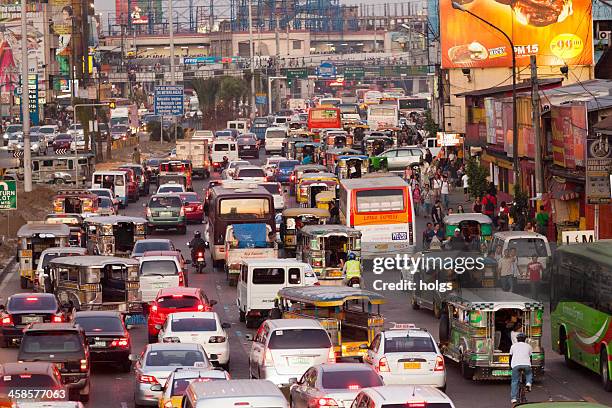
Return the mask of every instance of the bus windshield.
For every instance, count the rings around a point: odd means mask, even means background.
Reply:
[[[405,211],[404,192],[400,189],[373,189],[371,190],[362,190],[356,192],[356,207],[358,213],[372,213],[394,211]]]
[[[253,198],[243,197],[238,198],[226,198],[220,200],[219,209],[219,217],[223,219],[263,219],[271,213],[270,204],[270,200],[262,197]]]

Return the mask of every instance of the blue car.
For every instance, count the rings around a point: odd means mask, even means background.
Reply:
[[[300,162],[296,160],[284,160],[279,162],[276,172],[276,182],[285,183],[290,183],[290,178],[292,174],[294,169]]]

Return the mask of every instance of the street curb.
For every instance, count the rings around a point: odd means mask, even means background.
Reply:
[[[16,262],[16,256],[13,256],[0,272],[0,281],[2,281],[8,272],[13,266]]]

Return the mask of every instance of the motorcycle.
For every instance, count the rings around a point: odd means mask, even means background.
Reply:
[[[361,288],[363,287],[362,280],[360,277],[357,277],[355,276],[351,278],[346,282],[346,286],[354,288]]]
[[[206,265],[205,252],[204,250],[199,250],[196,252],[192,252],[193,265],[197,274],[199,274],[204,273]],[[209,248],[209,243],[205,241],[205,248]],[[188,247],[190,247],[189,243],[188,242]]]

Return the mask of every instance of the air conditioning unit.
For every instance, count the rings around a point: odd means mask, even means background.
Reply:
[[[612,35],[612,31],[599,31],[597,34],[597,39],[600,41],[610,44],[610,39]]]

